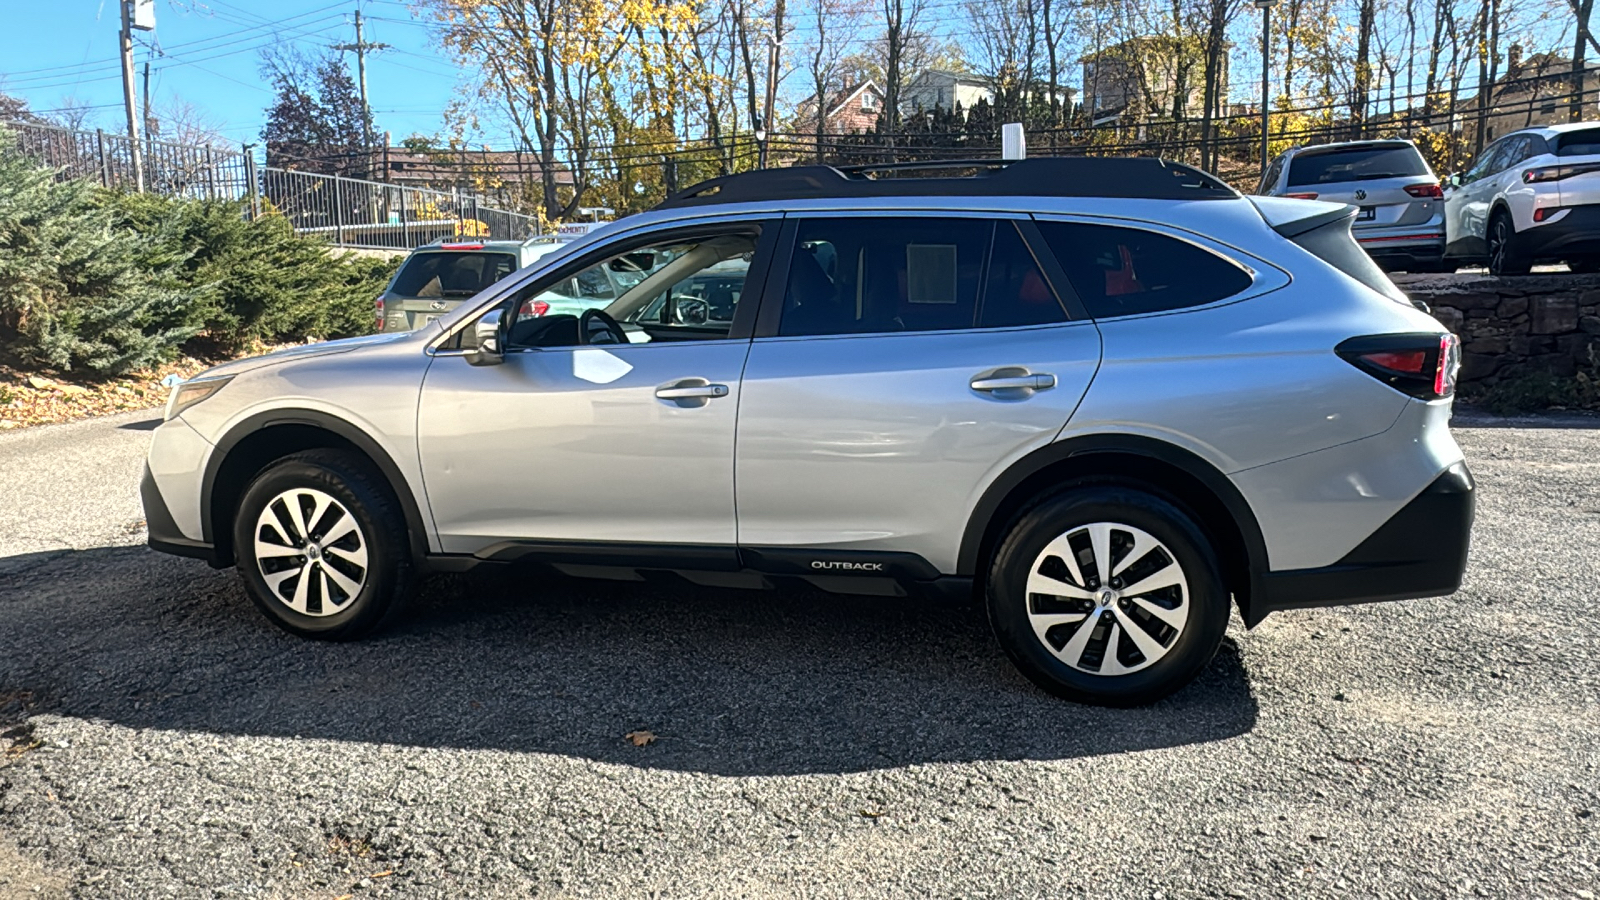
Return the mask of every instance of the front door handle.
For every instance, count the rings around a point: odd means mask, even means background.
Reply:
[[[973,390],[989,392],[1004,390],[1044,390],[1056,387],[1057,379],[1053,374],[1043,373],[1032,373],[1019,375],[993,375],[985,377],[976,377],[971,380],[970,386]]]
[[[729,390],[726,384],[708,383],[703,379],[686,379],[686,380],[659,387],[654,391],[657,398],[671,400],[689,400],[718,398],[728,396]]]

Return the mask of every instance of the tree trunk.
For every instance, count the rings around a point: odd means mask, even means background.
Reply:
[[[1583,93],[1585,85],[1585,41],[1591,35],[1590,26],[1594,0],[1582,0],[1577,11],[1576,35],[1571,67],[1571,77],[1568,121],[1575,123],[1583,120]]]
[[[1053,10],[1053,0],[1042,0],[1042,20],[1047,53],[1048,78],[1049,82],[1050,120],[1052,129],[1059,129],[1062,124],[1062,113],[1058,87],[1060,79],[1057,40],[1054,29]],[[1049,141],[1052,149],[1056,146],[1056,135],[1053,130]]]
[[[1375,19],[1375,0],[1361,0],[1359,11],[1357,53],[1354,89],[1350,106],[1351,128],[1351,137],[1355,139],[1362,137],[1366,115],[1370,99],[1372,67],[1370,61],[1371,46]]]
[[[1201,136],[1201,167],[1207,171],[1215,172],[1217,159],[1211,132],[1214,116],[1218,102],[1219,84],[1226,25],[1225,2],[1212,2],[1211,7],[1212,14],[1207,33]]]
[[[1446,22],[1450,8],[1446,0],[1434,0],[1434,25],[1426,70],[1423,106],[1424,116],[1423,127],[1431,127],[1436,109],[1435,93],[1438,82],[1438,69]]]
[[[885,100],[880,119],[881,124],[880,133],[886,135],[887,146],[892,149],[895,144],[895,138],[900,126],[900,90],[904,35],[904,0],[883,0],[886,30]]]

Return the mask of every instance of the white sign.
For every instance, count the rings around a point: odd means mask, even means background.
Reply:
[[[156,28],[155,13],[155,0],[131,0],[132,8],[131,27],[138,30],[151,31]]]

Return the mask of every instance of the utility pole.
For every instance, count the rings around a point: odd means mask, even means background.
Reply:
[[[150,63],[148,57],[143,63],[142,80],[142,113],[141,122],[147,139],[152,131],[150,93]]]
[[[362,13],[358,5],[354,19],[356,40],[353,44],[349,43],[335,44],[332,49],[343,51],[353,51],[357,54],[358,72],[358,84],[362,108],[364,148],[369,175],[372,162],[372,147],[373,143],[372,120],[368,98],[365,62],[366,51],[387,49],[389,45],[381,43],[369,43],[364,40]]]
[[[144,175],[139,123],[135,105],[135,84],[132,35],[135,0],[121,0],[121,18],[120,47],[124,93],[131,163],[135,188],[141,194],[144,190]]]

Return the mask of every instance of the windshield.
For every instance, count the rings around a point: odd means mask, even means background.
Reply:
[[[463,252],[424,252],[412,255],[397,273],[391,292],[398,295],[413,297],[465,297],[474,295],[516,270],[516,256],[503,253]]]
[[[1395,177],[1429,176],[1428,169],[1419,152],[1410,145],[1365,145],[1333,150],[1304,152],[1292,158],[1288,178],[1288,186],[1296,186],[1335,183]]]

